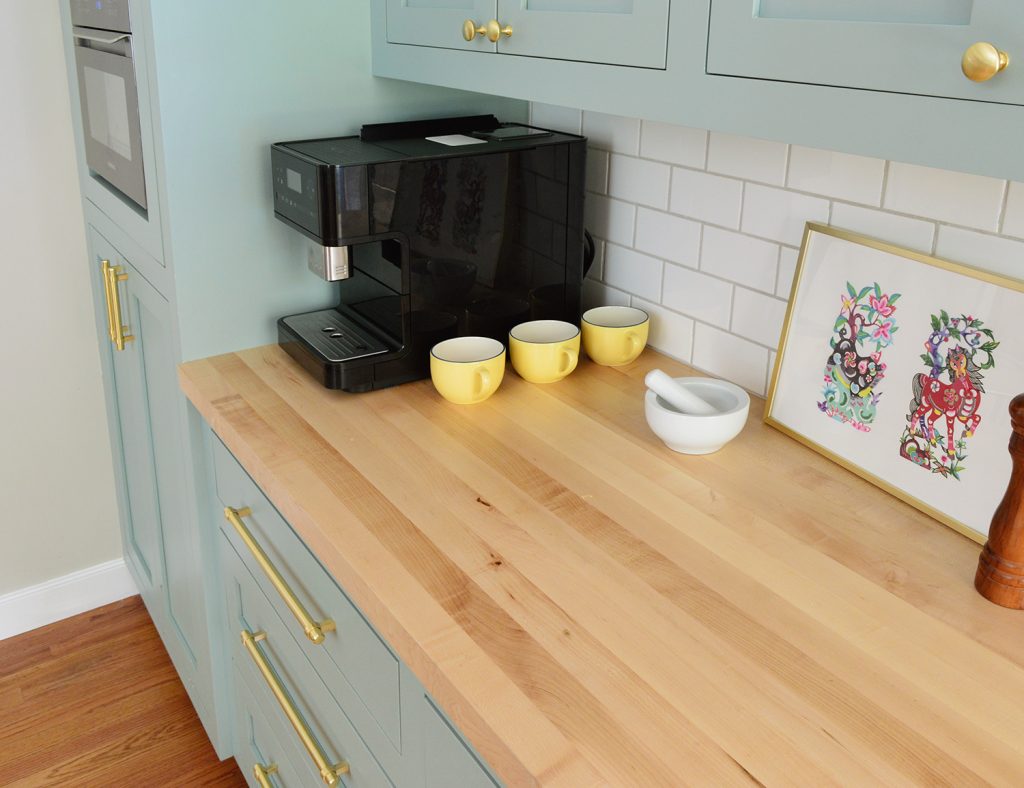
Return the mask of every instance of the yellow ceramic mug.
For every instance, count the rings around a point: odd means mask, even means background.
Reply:
[[[649,317],[647,313],[637,308],[624,306],[604,306],[588,310],[583,314],[582,333],[584,349],[589,357],[598,364],[609,366],[618,366],[628,364],[637,358],[646,345],[649,331]]]
[[[457,404],[472,404],[484,401],[498,388],[504,375],[506,354],[504,345],[496,339],[474,336],[464,336],[442,341],[431,349],[430,366],[432,381],[437,391],[446,399]]]
[[[513,367],[520,376],[533,383],[548,383],[560,380],[572,372],[577,365],[580,345],[580,329],[571,323],[555,320],[536,320],[519,324],[510,331],[509,351]]]

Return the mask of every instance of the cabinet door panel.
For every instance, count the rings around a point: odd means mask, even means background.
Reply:
[[[161,524],[153,453],[146,404],[146,383],[140,356],[130,342],[122,352],[115,351],[107,332],[109,325],[109,300],[103,280],[103,264],[123,265],[123,261],[115,248],[95,229],[89,228],[89,241],[93,274],[100,303],[98,311],[108,318],[101,327],[101,344],[109,371],[107,394],[113,434],[114,461],[121,513],[122,540],[126,558],[144,597],[150,606],[158,598],[163,576]]]
[[[498,0],[498,22],[512,27],[512,36],[499,39],[498,53],[661,69],[666,67],[669,0]]]
[[[805,0],[712,0],[707,60],[707,73],[1012,104],[1024,104],[1024,71],[1013,59],[1024,55],[1024,19],[1016,0],[889,0],[812,2]],[[961,71],[961,57],[970,44],[985,40],[1010,54],[1010,66],[987,82],[970,82]]]
[[[479,35],[469,42],[464,39],[462,31],[465,20],[471,20],[479,26],[483,26],[497,15],[496,0],[387,0],[387,38],[390,43],[410,44],[493,53],[496,45]]]

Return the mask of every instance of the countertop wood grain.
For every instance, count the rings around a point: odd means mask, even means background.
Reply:
[[[995,607],[972,589],[978,546],[761,423],[763,403],[755,399],[746,431],[718,454],[691,458],[668,451],[646,428],[642,407],[643,377],[654,366],[685,375],[685,367],[649,351],[627,368],[604,368],[585,362],[565,381],[544,386],[525,383],[510,370],[497,394],[481,405],[458,407],[441,400],[428,380],[359,396],[324,390],[275,345],[183,364],[179,375],[185,393],[292,525],[502,778],[512,785],[851,784],[1020,784],[1024,778],[1024,613]]]

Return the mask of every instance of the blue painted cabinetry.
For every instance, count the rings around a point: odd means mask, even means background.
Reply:
[[[263,771],[271,785],[322,785],[337,774],[339,783],[350,788],[393,785],[409,788],[495,788],[497,780],[409,670],[320,563],[219,439],[207,430],[213,491],[207,514],[211,530],[220,529],[219,547],[224,604],[224,632],[229,648],[236,715],[234,755],[252,785],[257,785],[256,772]]]
[[[556,105],[669,123],[1024,181],[1024,16],[1015,0],[709,0],[668,4],[601,2],[495,1],[495,19],[514,28],[511,38],[461,40],[459,20],[478,0],[373,0],[373,72],[381,76],[471,90]],[[961,58],[969,46],[987,41],[1009,56],[1009,66],[985,82],[970,81],[961,71]],[[421,33],[411,22],[414,12],[423,24]]]
[[[665,68],[669,9],[669,0],[387,0],[387,40],[392,43],[436,47],[499,55],[553,58],[564,60],[653,68]],[[495,42],[484,31],[490,19],[498,22],[500,32]],[[467,42],[463,34],[463,25],[468,19],[478,29],[473,39]]]
[[[975,42],[989,42],[1024,59],[1024,24],[1009,24],[1020,17],[1020,4],[1014,0],[895,0],[814,2],[810,0],[763,0],[752,7],[751,0],[712,0],[707,62],[707,73],[1017,105],[1024,104],[1024,69],[1012,67],[980,84],[966,79],[961,70],[961,55]]]
[[[512,122],[525,119],[525,105],[504,99],[375,79],[369,71],[369,4],[314,0],[274,3],[264,0],[130,0],[134,81],[137,86],[147,207],[134,205],[87,166],[69,4],[60,0],[72,113],[89,244],[89,264],[118,489],[125,555],[151,615],[213,743],[222,757],[233,753],[235,714],[226,655],[235,638],[225,639],[222,585],[218,570],[219,532],[203,527],[211,494],[202,427],[177,387],[176,367],[181,361],[276,341],[275,321],[281,315],[327,306],[335,298],[330,287],[307,271],[299,235],[273,218],[269,147],[277,140],[356,133],[362,123],[490,112]],[[109,327],[111,291],[102,275],[103,261],[116,268],[117,315],[130,338],[118,350]]]

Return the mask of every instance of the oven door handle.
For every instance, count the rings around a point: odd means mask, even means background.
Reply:
[[[88,28],[77,27],[73,27],[73,34],[74,38],[106,44],[113,44],[131,38],[131,33],[122,33],[110,32],[105,34]]]

